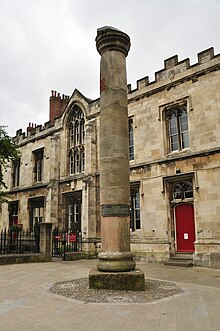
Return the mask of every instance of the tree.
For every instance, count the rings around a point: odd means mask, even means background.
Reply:
[[[18,159],[19,155],[18,147],[17,146],[12,139],[7,133],[5,130],[5,126],[0,126],[0,205],[4,202],[8,201],[7,200],[7,194],[5,190],[3,189],[7,189],[7,187],[4,181],[3,175],[3,171],[8,167],[9,163],[10,162],[15,160]]]

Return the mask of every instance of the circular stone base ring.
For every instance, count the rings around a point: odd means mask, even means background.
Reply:
[[[130,252],[100,252],[98,255],[99,260],[97,264],[97,269],[101,271],[112,272],[117,272],[130,271],[135,269],[135,263],[133,259],[133,254]]]

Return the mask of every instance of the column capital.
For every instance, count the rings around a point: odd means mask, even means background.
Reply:
[[[128,35],[121,31],[113,27],[107,26],[97,29],[96,44],[97,49],[101,56],[104,52],[113,50],[122,52],[125,56],[126,57],[127,56],[130,49],[130,39]]]

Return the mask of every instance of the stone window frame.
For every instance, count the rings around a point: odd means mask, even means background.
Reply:
[[[44,169],[44,147],[43,147],[36,150],[32,151],[33,159],[33,179],[34,183],[38,183],[43,181]]]
[[[8,225],[9,223],[9,229],[12,226],[20,223],[19,220],[19,200],[13,200],[15,201],[10,201],[8,204],[8,213],[9,221]]]
[[[134,160],[134,120],[133,116],[132,116],[128,118],[129,137],[129,160],[132,161]]]
[[[183,202],[188,201],[186,202],[193,201],[194,197],[193,190],[193,183],[192,178],[190,178],[188,179],[175,181],[174,183],[170,183],[169,193],[170,197],[171,203],[176,203]]]
[[[68,171],[69,175],[78,174],[84,172],[85,168],[85,117],[84,113],[81,108],[75,103],[71,108],[70,113],[68,119]]]
[[[72,231],[75,233],[79,233],[83,230],[81,229],[82,225],[82,192],[80,189],[79,191],[71,192],[72,193],[67,192],[63,193],[63,198],[62,196],[63,202],[65,216],[64,214],[64,221],[63,228],[67,231]]]
[[[184,152],[190,149],[190,122],[189,118],[190,114],[189,113],[193,110],[191,97],[190,95],[180,99],[172,101],[168,103],[160,105],[159,108],[159,112],[158,121],[161,121],[163,135],[163,139],[164,151],[165,155],[173,154],[177,153]],[[179,129],[180,124],[178,122],[178,145],[179,143],[178,149],[172,150],[171,145],[171,143],[169,131],[169,123],[168,119],[169,113],[172,113],[172,111],[180,112],[182,111],[186,111],[187,117],[187,121],[188,131],[187,129],[188,136],[189,146],[185,147],[182,145],[181,132]]]
[[[36,221],[38,221],[38,223],[44,222],[45,214],[46,210],[45,209],[45,196],[35,196],[37,197],[32,197],[28,199],[29,220],[29,228],[30,232],[33,232],[35,227]],[[39,213],[35,214],[34,210],[38,210],[38,212]]]
[[[187,105],[177,105],[172,107],[165,110],[165,118],[168,141],[169,148],[170,152],[176,152],[190,147],[189,142],[188,116],[187,111]]]
[[[18,187],[20,183],[20,170],[21,160],[20,158],[12,162],[12,187],[15,188],[13,187]]]
[[[130,228],[132,232],[134,232],[138,230],[141,230],[141,216],[140,195],[141,197],[140,190],[140,182],[134,182],[130,183]]]

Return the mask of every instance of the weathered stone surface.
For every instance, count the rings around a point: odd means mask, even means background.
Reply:
[[[98,255],[99,260],[97,264],[97,268],[101,271],[118,272],[123,271],[127,271],[135,269],[135,263],[133,259],[133,254],[130,252],[100,252]]]
[[[176,250],[174,205],[170,203],[169,181],[163,182],[166,177],[178,182],[181,178],[193,180],[193,197],[190,202],[194,207],[196,238],[195,246],[194,265],[220,268],[219,261],[212,257],[211,253],[220,253],[220,203],[219,181],[220,175],[220,114],[219,110],[220,96],[220,55],[211,48],[198,54],[198,62],[190,66],[188,59],[182,60],[175,56],[165,60],[163,69],[156,73],[154,82],[149,81],[147,76],[139,79],[136,86],[128,87],[128,116],[133,122],[134,144],[134,159],[130,161],[130,182],[139,184],[140,202],[140,228],[131,233],[131,251],[138,260],[153,262],[161,262],[169,259],[170,254],[174,254]],[[105,104],[111,105],[114,118],[109,115],[108,106],[104,108],[106,116],[104,129],[100,127],[100,99],[90,100],[76,89],[71,96],[62,116],[56,119],[53,125],[49,122],[37,127],[26,133],[21,130],[17,131],[16,138],[21,154],[20,180],[18,187],[12,187],[13,169],[9,166],[4,174],[4,178],[9,191],[10,201],[19,203],[18,219],[22,224],[24,230],[29,229],[31,212],[30,201],[40,197],[44,199],[44,221],[63,227],[68,218],[64,195],[82,192],[82,211],[81,222],[83,234],[82,250],[88,254],[93,256],[101,250],[100,199],[99,189],[100,153],[100,129],[105,131],[112,120],[112,130],[107,130],[105,144],[106,152],[106,173],[115,175],[111,179],[112,199],[111,204],[119,204],[114,199],[117,195],[125,198],[120,204],[127,204],[126,186],[116,189],[120,179],[116,177],[117,169],[113,165],[122,159],[119,148],[125,139],[126,125],[120,131],[124,133],[120,139],[114,134],[125,114],[127,101],[126,97],[122,99],[120,95],[127,96],[125,85],[126,74],[114,80],[115,72],[122,70],[121,64],[126,54],[115,49],[113,52],[121,53],[120,59],[111,67],[111,71],[101,83],[102,93],[109,93],[105,100]],[[70,176],[69,167],[69,140],[68,121],[70,120],[71,108],[73,104],[78,104],[85,117],[85,171]],[[184,103],[186,103],[189,128],[189,148],[170,153],[165,116],[166,109]],[[44,147],[43,180],[37,184],[33,182],[33,152]],[[8,204],[3,204],[0,219],[1,230],[9,226],[9,215]],[[118,141],[118,158],[112,165],[107,154],[112,142]],[[112,223],[114,229],[108,239],[110,245],[118,230],[118,221]],[[117,238],[121,249],[127,250],[126,242]],[[115,60],[114,54],[110,54],[109,59]],[[114,89],[112,84],[117,84],[118,90]],[[60,103],[60,97],[52,98]],[[119,228],[123,233],[126,225]],[[112,102],[112,97],[116,97],[116,101]],[[123,174],[124,180],[128,174]],[[108,33],[112,29],[108,26]],[[126,229],[126,236],[130,235]],[[104,52],[106,57],[108,52]]]
[[[105,27],[97,30],[96,44],[98,52],[101,54],[100,77],[100,194],[102,251],[99,255],[98,269],[104,271],[112,271],[116,272],[133,270],[135,267],[133,256],[130,252],[130,235],[129,202],[130,187],[129,180],[129,150],[127,93],[126,65],[125,58],[130,48],[130,38],[124,33],[116,29],[109,27]],[[96,283],[104,283],[104,276]],[[109,281],[109,287],[113,286],[114,281]],[[106,273],[106,283],[108,278]],[[120,284],[121,278],[118,278]]]
[[[14,264],[27,263],[32,263],[47,262],[51,262],[52,260],[52,256],[47,256],[40,254],[13,254],[9,255],[0,255],[0,265]]]
[[[124,272],[103,272],[97,270],[97,269],[93,269],[90,271],[89,278],[89,287],[92,289],[108,289],[115,290],[138,291],[144,291],[145,289],[145,281],[144,274],[140,269],[136,269],[132,271]]]

